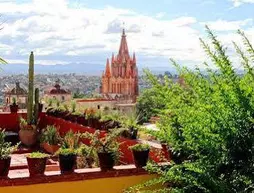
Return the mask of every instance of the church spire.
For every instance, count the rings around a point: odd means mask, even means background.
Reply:
[[[106,68],[105,72],[105,76],[108,77],[110,77],[111,76],[110,69],[109,59],[107,58]]]
[[[127,42],[125,33],[125,29],[123,29],[122,34],[122,36],[120,46],[118,56],[121,58],[119,58],[121,62],[123,59],[127,60],[130,56],[129,57],[129,52]]]

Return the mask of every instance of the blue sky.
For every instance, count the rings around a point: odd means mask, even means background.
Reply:
[[[198,66],[202,68],[202,62],[206,60],[205,54],[200,47],[199,37],[206,39],[204,28],[206,24],[216,33],[221,41],[227,46],[232,48],[231,41],[233,40],[241,44],[241,40],[235,33],[238,28],[244,30],[252,42],[254,42],[254,0],[140,0],[131,0],[125,1],[111,0],[17,0],[0,0],[0,13],[2,14],[3,28],[0,32],[0,55],[7,60],[10,64],[7,68],[12,68],[16,64],[27,64],[28,53],[32,50],[36,53],[36,64],[46,65],[46,69],[50,65],[63,64],[75,68],[81,67],[81,72],[85,71],[86,65],[93,66],[100,71],[105,64],[106,58],[111,56],[112,52],[116,53],[118,49],[120,41],[121,31],[124,21],[130,52],[135,51],[140,69],[144,67],[167,70],[170,68],[169,62],[169,58],[173,58],[182,64],[191,68]],[[235,54],[230,53],[235,62]],[[239,68],[236,61],[236,68]]]

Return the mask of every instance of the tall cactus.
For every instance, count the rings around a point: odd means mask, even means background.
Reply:
[[[34,112],[34,122],[37,123],[38,122],[39,112],[39,88],[36,88],[35,91],[35,97]]]
[[[34,94],[33,96],[34,88],[34,56],[32,51],[29,58],[29,76],[28,93],[28,97],[27,114],[27,123],[31,125],[33,122],[33,100]]]

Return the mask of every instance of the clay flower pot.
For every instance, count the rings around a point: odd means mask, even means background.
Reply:
[[[8,175],[10,166],[11,158],[12,157],[9,157],[5,159],[0,159],[0,178],[6,178]]]
[[[51,154],[55,154],[55,152],[57,152],[60,147],[59,145],[51,145],[47,143],[42,143],[41,146],[45,151]]]
[[[27,125],[28,128],[22,129],[20,129],[19,134],[20,141],[23,142],[21,143],[27,146],[33,146],[37,141],[37,135],[38,133],[36,129],[35,130],[33,125]]]
[[[76,162],[77,156],[75,154],[63,155],[59,154],[59,158],[60,170],[62,174],[64,174],[73,173],[76,166]]]
[[[28,169],[31,177],[32,176],[36,176],[43,175],[45,171],[46,165],[47,157],[41,158],[31,158],[27,157]]]
[[[99,164],[102,171],[108,170],[112,169],[115,163],[114,157],[113,153],[102,153],[98,152],[98,154]]]
[[[149,154],[149,150],[139,151],[132,150],[134,161],[136,167],[138,168],[142,168],[142,167],[146,166],[148,160]]]

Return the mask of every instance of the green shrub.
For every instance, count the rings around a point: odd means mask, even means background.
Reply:
[[[185,80],[182,84],[174,83],[167,77],[164,78],[163,84],[155,80],[151,73],[147,72],[153,85],[157,90],[159,95],[163,96],[163,102],[166,107],[159,111],[160,121],[158,125],[160,130],[154,134],[161,140],[167,143],[173,153],[173,161],[176,161],[170,167],[162,168],[156,165],[151,165],[146,168],[150,171],[158,173],[161,176],[129,190],[129,192],[141,192],[142,188],[155,184],[163,184],[163,188],[155,190],[159,192],[221,193],[254,192],[253,178],[254,170],[254,129],[254,70],[252,66],[254,61],[254,51],[253,47],[243,33],[239,31],[238,33],[242,36],[247,52],[246,54],[235,44],[236,51],[240,55],[244,69],[244,74],[240,76],[234,69],[233,65],[226,54],[226,50],[220,43],[210,30],[207,28],[209,37],[212,43],[212,48],[201,39],[201,44],[213,63],[218,69],[210,69],[206,63],[207,67],[206,72],[201,73],[201,70],[191,71],[178,65],[173,61],[179,72],[179,76]]]

